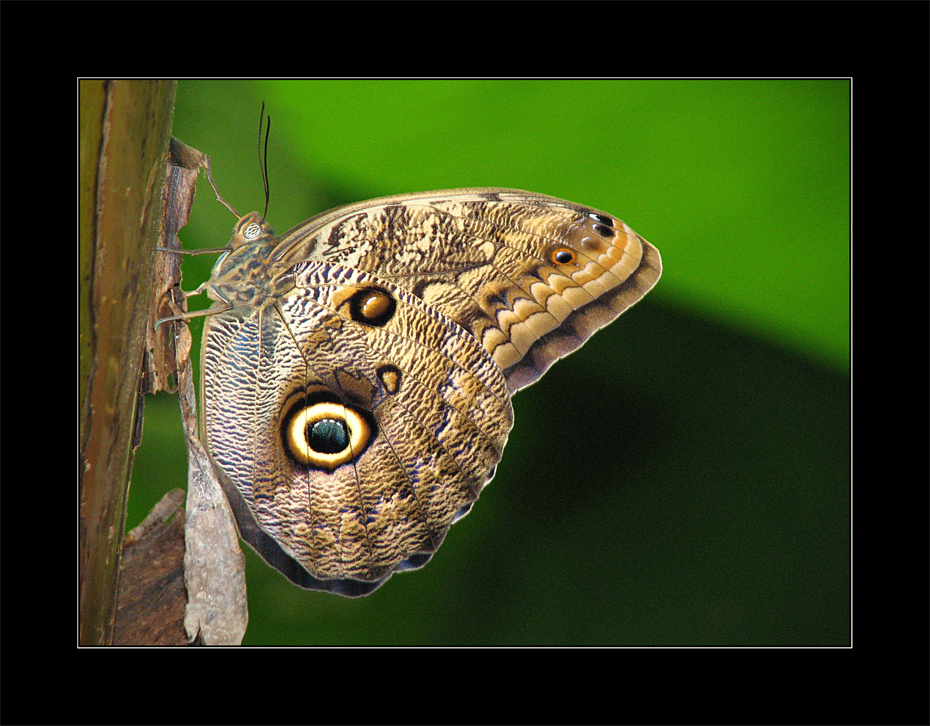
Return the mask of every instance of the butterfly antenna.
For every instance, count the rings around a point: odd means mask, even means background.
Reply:
[[[264,135],[264,152],[262,152],[262,137],[265,105],[263,101],[260,118],[258,144],[259,160],[263,182],[265,195],[265,207],[262,220],[264,220],[267,215],[270,197],[270,189],[268,173],[268,141],[270,134],[270,114],[267,118],[267,124]]]

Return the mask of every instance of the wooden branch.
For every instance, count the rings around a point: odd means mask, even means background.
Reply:
[[[125,524],[126,501],[132,458],[141,430],[141,384],[147,325],[150,313],[152,269],[162,216],[162,196],[175,86],[171,81],[81,81],[79,86],[80,130],[79,248],[80,300],[79,306],[80,496],[79,525],[79,642],[83,645],[101,645],[111,643],[116,608],[120,550]]]
[[[113,645],[186,645],[189,640],[183,625],[187,599],[184,580],[185,528],[185,491],[179,488],[170,491],[153,508],[143,522],[125,537],[120,564],[120,579],[113,639]]]

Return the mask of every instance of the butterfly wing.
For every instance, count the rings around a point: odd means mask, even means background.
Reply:
[[[622,221],[606,213],[552,197],[510,189],[463,189],[390,197],[341,208],[317,217],[285,234],[277,252],[284,260],[321,259],[347,265],[392,281],[473,333],[505,373],[512,392],[537,380],[553,362],[578,348],[595,332],[626,310],[654,286],[662,272],[659,252]]]
[[[227,271],[212,280],[226,298],[249,301],[207,318],[203,356],[203,426],[208,450],[216,463],[243,536],[264,558],[300,586],[358,597],[374,590],[395,571],[423,566],[442,541],[451,523],[467,511],[494,472],[512,424],[510,393],[537,380],[554,361],[579,347],[589,336],[638,300],[656,283],[662,265],[657,251],[622,222],[603,212],[549,197],[504,189],[464,189],[387,198],[344,207],[319,216],[288,232],[270,251],[261,301],[254,301],[239,288],[260,256],[242,247],[243,263],[226,258]]]
[[[466,511],[492,476],[513,421],[506,379],[491,357],[467,331],[393,283],[345,266],[309,261],[291,267],[294,289],[251,315],[225,313],[208,318],[203,356],[204,434],[244,538],[270,563],[300,586],[353,596],[368,594],[397,570],[423,566],[442,541],[451,523]]]

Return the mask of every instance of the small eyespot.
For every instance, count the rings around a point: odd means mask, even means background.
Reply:
[[[378,327],[385,325],[393,316],[396,310],[396,302],[394,298],[388,291],[376,287],[362,288],[353,295],[350,301],[350,312],[352,319],[365,324]]]
[[[394,394],[399,390],[402,376],[400,370],[395,366],[388,363],[377,368],[376,373],[384,386],[386,391],[390,394]]]
[[[560,264],[569,264],[575,261],[575,251],[566,247],[562,247],[552,250],[551,257],[554,262]]]
[[[253,222],[244,228],[242,234],[247,240],[251,240],[255,239],[261,235],[262,231],[261,225],[257,223]]]

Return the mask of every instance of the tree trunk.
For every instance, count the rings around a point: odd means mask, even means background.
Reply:
[[[152,277],[156,243],[161,228],[164,182],[175,88],[174,81],[97,81],[79,83],[80,128],[79,133],[79,257],[80,261],[79,356],[80,449],[79,454],[79,642],[83,645],[106,645],[112,640],[127,494],[133,454],[141,433],[142,408],[141,396],[147,326],[152,302]]]

